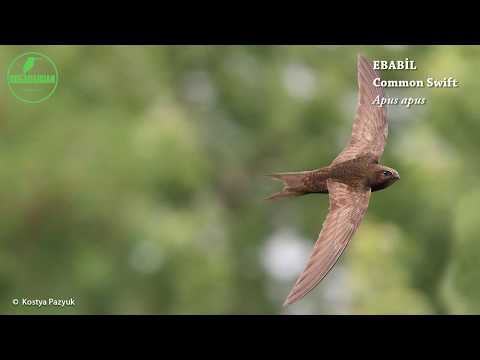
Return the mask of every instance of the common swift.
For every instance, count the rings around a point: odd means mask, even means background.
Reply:
[[[283,181],[284,185],[283,190],[272,195],[267,199],[275,199],[298,196],[314,193],[329,193],[329,211],[305,269],[299,277],[285,301],[284,307],[299,300],[316,287],[334,266],[354,234],[367,210],[371,193],[388,187],[400,179],[399,173],[394,169],[378,163],[383,153],[388,134],[388,125],[385,106],[372,105],[377,96],[384,97],[383,88],[373,86],[374,79],[379,77],[369,60],[359,54],[357,61],[358,83],[359,90],[358,103],[350,141],[346,147],[333,161],[329,166],[309,171],[270,174],[275,179]]]

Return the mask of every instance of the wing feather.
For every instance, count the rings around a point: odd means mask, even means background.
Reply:
[[[332,165],[353,159],[363,155],[370,155],[378,162],[383,153],[388,135],[388,122],[386,116],[386,109],[384,106],[380,107],[372,104],[377,97],[384,98],[383,88],[373,86],[374,78],[380,78],[371,63],[364,57],[359,55],[357,64],[359,92],[357,109],[355,119],[353,124],[351,140],[347,146],[336,158],[332,163]]]
[[[360,187],[355,187],[328,179],[327,183],[330,201],[329,212],[323,224],[322,229],[316,242],[312,253],[304,271],[299,277],[284,304],[285,306],[295,302],[302,298],[316,286],[327,274],[335,264],[358,227],[368,207],[371,190]]]

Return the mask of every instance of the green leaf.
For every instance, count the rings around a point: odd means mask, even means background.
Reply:
[[[24,74],[25,74],[33,68],[35,64],[36,57],[28,57],[23,66],[23,70]]]

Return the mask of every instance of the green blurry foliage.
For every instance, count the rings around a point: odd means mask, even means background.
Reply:
[[[478,211],[480,202],[478,154],[480,150],[479,101],[480,79],[477,75],[480,47],[440,46],[393,47],[307,46],[81,46],[21,47],[3,46],[0,55],[0,65],[4,70],[16,55],[27,50],[47,53],[56,63],[61,76],[57,91],[48,101],[33,106],[22,103],[9,94],[6,84],[0,89],[0,174],[2,181],[0,209],[0,313],[188,314],[243,313],[280,313],[282,301],[293,281],[276,281],[264,266],[264,247],[270,235],[283,226],[295,229],[309,248],[320,229],[329,204],[326,196],[310,196],[272,204],[262,199],[280,186],[262,175],[273,172],[311,169],[327,165],[348,142],[356,104],[356,55],[360,52],[371,58],[416,59],[417,72],[383,72],[385,79],[417,79],[429,76],[456,76],[462,85],[457,89],[387,89],[387,96],[425,96],[428,104],[407,109],[389,107],[391,131],[383,162],[398,169],[403,179],[397,185],[373,195],[368,214],[338,266],[348,271],[350,304],[343,313],[478,313],[480,309],[480,284],[477,280],[480,255]],[[12,306],[12,298],[71,297],[77,298],[77,307],[61,309]],[[311,295],[308,308],[294,305],[289,312],[322,313],[340,312],[325,302],[326,286],[335,285],[331,275]]]

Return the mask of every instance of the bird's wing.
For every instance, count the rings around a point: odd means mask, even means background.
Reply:
[[[365,57],[359,55],[357,63],[359,92],[357,109],[355,118],[352,129],[352,134],[350,142],[347,146],[336,158],[331,164],[335,164],[356,158],[363,155],[368,155],[378,162],[383,153],[388,134],[388,124],[386,116],[386,110],[384,106],[380,107],[372,103],[379,95],[381,100],[384,96],[383,88],[373,86],[374,79],[379,77],[372,65]]]
[[[371,192],[369,188],[355,187],[329,179],[327,182],[330,202],[329,211],[306,267],[298,279],[286,300],[284,304],[285,306],[297,301],[303,297],[317,285],[326,275],[334,265],[340,256],[358,227],[367,209]]]

